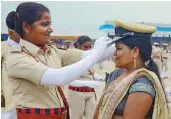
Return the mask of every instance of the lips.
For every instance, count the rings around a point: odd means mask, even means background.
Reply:
[[[120,59],[115,57],[114,60],[114,62],[118,61]]]
[[[116,57],[113,59],[117,60],[120,59]]]
[[[45,36],[49,38],[50,36],[51,35],[47,35]]]

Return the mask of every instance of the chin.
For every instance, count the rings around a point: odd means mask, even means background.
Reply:
[[[48,39],[46,39],[42,41],[42,45],[43,43],[44,45],[50,43],[50,40]]]
[[[115,64],[116,69],[117,68],[119,68],[121,67],[117,64]]]
[[[115,64],[115,68],[123,68],[121,65],[117,64]]]

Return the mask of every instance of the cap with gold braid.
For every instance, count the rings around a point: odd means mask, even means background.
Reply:
[[[163,46],[168,46],[168,44],[167,43],[163,43]]]
[[[129,22],[125,22],[117,20],[114,21],[115,31],[115,38],[113,39],[114,41],[118,40],[122,38],[124,38],[128,36],[133,36],[142,37],[146,38],[151,39],[151,37],[152,33],[156,32],[156,27],[142,24],[133,23]]]
[[[151,37],[152,33],[156,32],[156,27],[152,26],[150,26],[142,24],[133,23],[120,21],[119,20],[115,20],[114,22],[115,30],[115,36],[113,40],[114,43],[118,41],[120,41],[124,44],[130,48],[134,48],[135,47],[139,49],[141,56],[144,62],[146,62],[151,61],[152,45],[150,39],[151,41]]]
[[[155,45],[159,45],[160,44],[156,42],[152,43]]]

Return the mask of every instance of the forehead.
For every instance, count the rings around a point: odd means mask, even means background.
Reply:
[[[115,42],[116,46],[123,46],[121,47],[127,46],[121,41],[117,41]]]
[[[92,45],[92,42],[91,41],[87,41],[82,44],[86,45]]]
[[[50,21],[51,23],[51,18],[50,13],[46,12],[42,12],[44,13],[41,13],[40,18],[38,21]]]

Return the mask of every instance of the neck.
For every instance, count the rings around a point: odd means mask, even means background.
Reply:
[[[9,37],[10,39],[17,43],[19,43],[19,40],[17,40],[13,38]]]
[[[45,47],[45,45],[35,45],[41,49]]]
[[[134,71],[143,67],[144,67],[144,64],[139,64],[139,66],[138,64],[136,68],[135,68],[131,66],[132,67],[126,68],[126,69],[128,73],[132,73]]]
[[[19,40],[12,40],[15,41],[17,43],[19,43]]]

